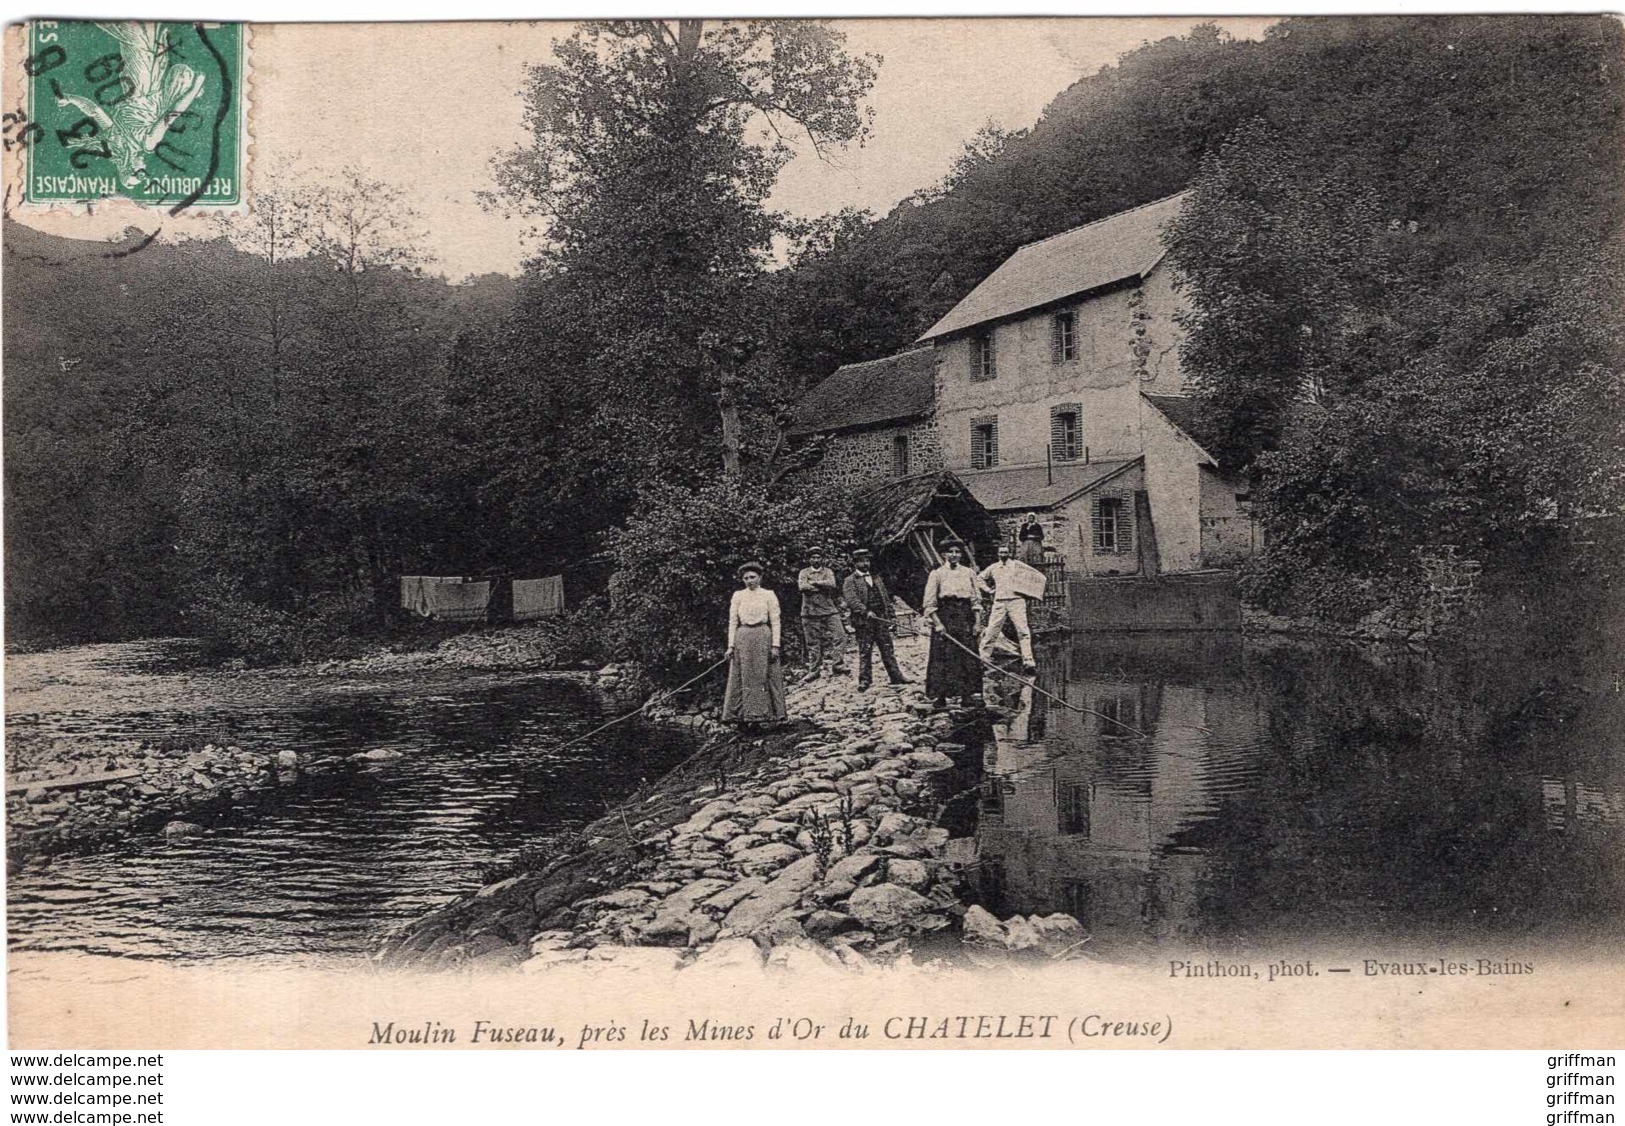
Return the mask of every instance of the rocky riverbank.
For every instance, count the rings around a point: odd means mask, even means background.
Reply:
[[[924,643],[901,641],[898,656],[914,684],[859,693],[851,677],[816,681],[789,692],[791,726],[756,738],[727,732],[697,709],[663,715],[712,732],[697,755],[546,856],[537,850],[512,876],[456,900],[389,940],[377,957],[385,965],[431,969],[474,967],[539,973],[566,966],[662,967],[814,964],[855,968],[933,958],[989,963],[1018,958],[1080,957],[1088,937],[1069,915],[999,921],[968,901],[975,863],[975,838],[952,833],[972,822],[962,815],[976,796],[989,713],[980,708],[933,714],[922,693]]]
[[[15,864],[34,857],[94,847],[130,832],[161,829],[169,836],[201,835],[204,823],[261,793],[294,783],[301,772],[309,774],[377,765],[400,755],[383,749],[361,752],[349,757],[301,755],[287,750],[271,753],[204,741],[76,741],[33,737],[27,732],[8,733],[7,816],[7,860]]]
[[[225,701],[226,710],[253,710],[266,695],[303,702],[330,682],[416,674],[442,679],[540,669],[549,638],[543,627],[518,626],[445,638],[430,650],[395,651],[385,648],[357,659],[265,669],[210,666],[198,659],[195,642],[161,640],[7,655],[7,857],[9,862],[92,848],[127,834],[163,829],[174,835],[195,833],[235,806],[252,803],[306,775],[386,767],[399,751],[362,744],[329,753],[297,752],[253,737],[209,716]],[[167,710],[187,718],[170,736],[154,739],[109,737],[96,720],[102,712],[138,714]],[[616,705],[625,679],[610,676],[595,678]],[[552,673],[592,681],[592,672]]]

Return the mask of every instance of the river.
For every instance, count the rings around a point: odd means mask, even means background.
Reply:
[[[259,750],[342,755],[373,749],[399,750],[404,757],[382,765],[300,778],[211,821],[208,836],[170,840],[146,831],[88,855],[57,857],[10,873],[8,935],[12,948],[186,960],[248,959],[277,962],[360,958],[375,949],[384,932],[480,885],[482,870],[511,859],[525,844],[593,821],[646,778],[658,777],[693,749],[687,735],[633,721],[571,748],[561,745],[608,715],[603,698],[575,678],[544,673],[436,670],[333,672],[266,670],[234,675],[189,669],[183,641],[80,647],[8,658],[8,732],[110,741],[204,735]]]
[[[1154,959],[1175,950],[1245,953],[1307,948],[1511,957],[1616,944],[1625,936],[1625,720],[1618,683],[1576,693],[1520,660],[1437,660],[1404,651],[1383,657],[1326,646],[1244,644],[1238,637],[1184,635],[1081,638],[1044,654],[1040,685],[1071,708],[1025,690],[987,748],[976,811],[978,895],[997,915],[1065,912],[1082,920],[1096,952],[1121,960]]]
[[[1232,636],[1081,638],[1041,653],[1041,684],[1071,708],[1026,691],[991,737],[945,818],[956,835],[976,837],[972,892],[999,915],[1066,912],[1082,920],[1099,955],[1133,962],[1188,949],[1235,953],[1334,946],[1492,957],[1625,940],[1625,787],[1620,688],[1565,685],[1520,662],[1449,662],[1406,653],[1380,658],[1330,647],[1256,645]],[[688,739],[670,731],[631,723],[574,748],[562,743],[603,719],[605,702],[575,679],[545,674],[456,670],[211,673],[187,669],[185,646],[166,642],[84,647],[8,658],[8,731],[76,739],[148,739],[216,733],[246,748],[344,754],[381,747],[404,752],[396,763],[299,780],[213,822],[208,836],[170,841],[149,831],[93,853],[24,866],[9,882],[9,938],[14,948],[184,960],[358,960],[389,929],[480,885],[482,871],[539,837],[582,824],[689,753]]]

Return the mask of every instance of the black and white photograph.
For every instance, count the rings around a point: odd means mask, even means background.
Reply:
[[[6,934],[13,1048],[946,1047],[1541,1048],[1619,1043],[1625,1030],[1625,575],[1624,28],[1615,16],[1538,14],[977,19],[664,19],[326,24],[34,19],[6,28],[3,261]]]

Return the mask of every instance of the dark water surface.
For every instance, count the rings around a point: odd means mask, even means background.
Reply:
[[[1154,959],[1189,949],[1241,955],[1304,948],[1498,958],[1620,944],[1625,935],[1625,715],[1617,682],[1587,683],[1516,661],[1451,661],[1181,636],[1081,640],[1043,654],[1042,684],[1089,715],[1024,694],[1012,721],[995,729],[969,774],[973,789],[951,809],[954,833],[977,836],[976,887],[997,913],[1074,913],[1092,933],[1092,949],[1115,960]],[[12,874],[8,927],[13,947],[185,959],[350,957],[369,952],[384,931],[478,884],[481,868],[540,836],[593,820],[645,777],[656,777],[690,750],[684,736],[631,723],[571,749],[559,745],[604,719],[604,702],[576,681],[543,675],[454,672],[198,675],[170,643],[87,647],[8,659],[8,732],[130,739],[208,733],[254,749],[346,754],[384,746],[405,754],[388,766],[305,780],[213,825],[210,836],[171,842],[149,833],[91,856],[62,858]]]
[[[384,747],[404,753],[396,762],[302,779],[211,825],[209,836],[170,841],[148,832],[92,855],[58,858],[10,874],[7,930],[13,948],[183,959],[251,958],[276,960],[369,953],[386,930],[479,885],[482,866],[506,860],[538,837],[594,821],[645,778],[658,777],[693,749],[684,735],[632,721],[573,748],[559,745],[611,715],[598,695],[574,680],[545,674],[424,672],[292,677],[269,672],[230,677],[188,673],[174,647],[146,642],[136,646],[93,646],[8,661],[10,730],[135,739],[212,732],[248,749],[347,754]]]
[[[1378,660],[1351,651],[1244,645],[1239,639],[1183,635],[1079,639],[1044,656],[1041,684],[1090,716],[1024,692],[1013,722],[997,727],[984,755],[976,824],[980,895],[999,915],[1064,912],[1080,918],[1102,954],[1154,958],[1181,948],[1240,953],[1298,946],[1379,954],[1403,949],[1480,956],[1572,946],[1617,946],[1625,932],[1625,722],[1618,683],[1564,684],[1519,661],[1437,661],[1410,654]]]

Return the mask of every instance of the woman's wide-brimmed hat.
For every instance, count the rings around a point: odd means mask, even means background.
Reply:
[[[746,573],[753,572],[759,575],[765,574],[765,569],[761,563],[754,560],[750,560],[741,565],[736,572],[736,577],[743,578]]]
[[[966,551],[966,544],[958,538],[953,536],[948,536],[938,543],[938,547],[939,551],[945,551],[951,548],[957,548],[963,552]]]

